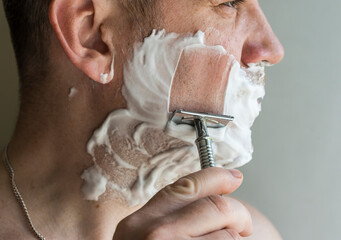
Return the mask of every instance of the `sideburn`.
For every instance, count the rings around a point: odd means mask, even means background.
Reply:
[[[123,7],[126,11],[129,16],[129,19],[131,19],[131,27],[134,34],[136,38],[136,40],[142,42],[144,38],[151,34],[153,29],[158,29],[159,24],[157,19],[156,8],[156,0],[120,0]]]

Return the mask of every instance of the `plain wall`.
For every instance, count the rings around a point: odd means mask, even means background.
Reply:
[[[341,83],[339,75],[340,70],[341,38],[340,26],[341,18],[341,2],[337,0],[323,2],[316,0],[298,1],[262,0],[260,3],[270,23],[286,49],[286,55],[282,63],[269,69],[267,77],[267,95],[263,102],[263,111],[253,127],[253,138],[255,150],[253,161],[241,169],[244,174],[244,183],[235,195],[255,206],[271,219],[285,239],[330,240],[340,240],[339,232],[341,211],[341,164],[339,154],[341,147]],[[14,57],[10,42],[8,29],[1,5],[0,14],[0,74],[0,144],[1,148],[8,141],[14,128],[18,107],[18,83]]]

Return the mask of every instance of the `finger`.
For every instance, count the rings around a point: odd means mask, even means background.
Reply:
[[[240,202],[234,199],[216,195],[200,199],[173,213],[161,219],[161,225],[166,225],[168,229],[176,229],[177,233],[181,236],[195,237],[223,229],[233,229],[242,236],[248,236],[252,234],[253,229],[251,215],[245,206]]]
[[[236,231],[229,229],[225,229],[221,230],[214,232],[198,237],[193,238],[193,240],[240,240],[240,236]]]
[[[192,202],[204,197],[212,195],[220,195],[232,193],[234,191],[241,185],[243,177],[242,173],[237,170],[229,170],[221,168],[214,167],[202,170],[181,178],[173,184],[167,186],[156,194],[140,211],[147,212],[161,216],[169,214],[176,210],[181,208]]]

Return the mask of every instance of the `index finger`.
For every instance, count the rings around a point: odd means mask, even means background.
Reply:
[[[173,184],[167,186],[158,192],[141,210],[141,211],[161,216],[166,215],[187,205],[192,202],[205,197],[213,195],[220,195],[229,194],[233,192],[241,185],[243,177],[242,173],[237,170],[229,170],[221,168],[212,167],[191,174],[181,178]]]

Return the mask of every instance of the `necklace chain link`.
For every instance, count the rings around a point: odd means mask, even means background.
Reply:
[[[10,164],[8,157],[8,152],[7,154],[8,149],[8,145],[7,145],[4,150],[3,157],[4,155],[4,163],[8,171],[11,182],[12,189],[15,196],[18,202],[21,207],[28,222],[31,230],[34,235],[40,240],[45,240],[45,239],[42,234],[39,233],[35,228],[32,222],[25,203],[21,195],[15,182],[14,175],[14,171],[11,165]]]

